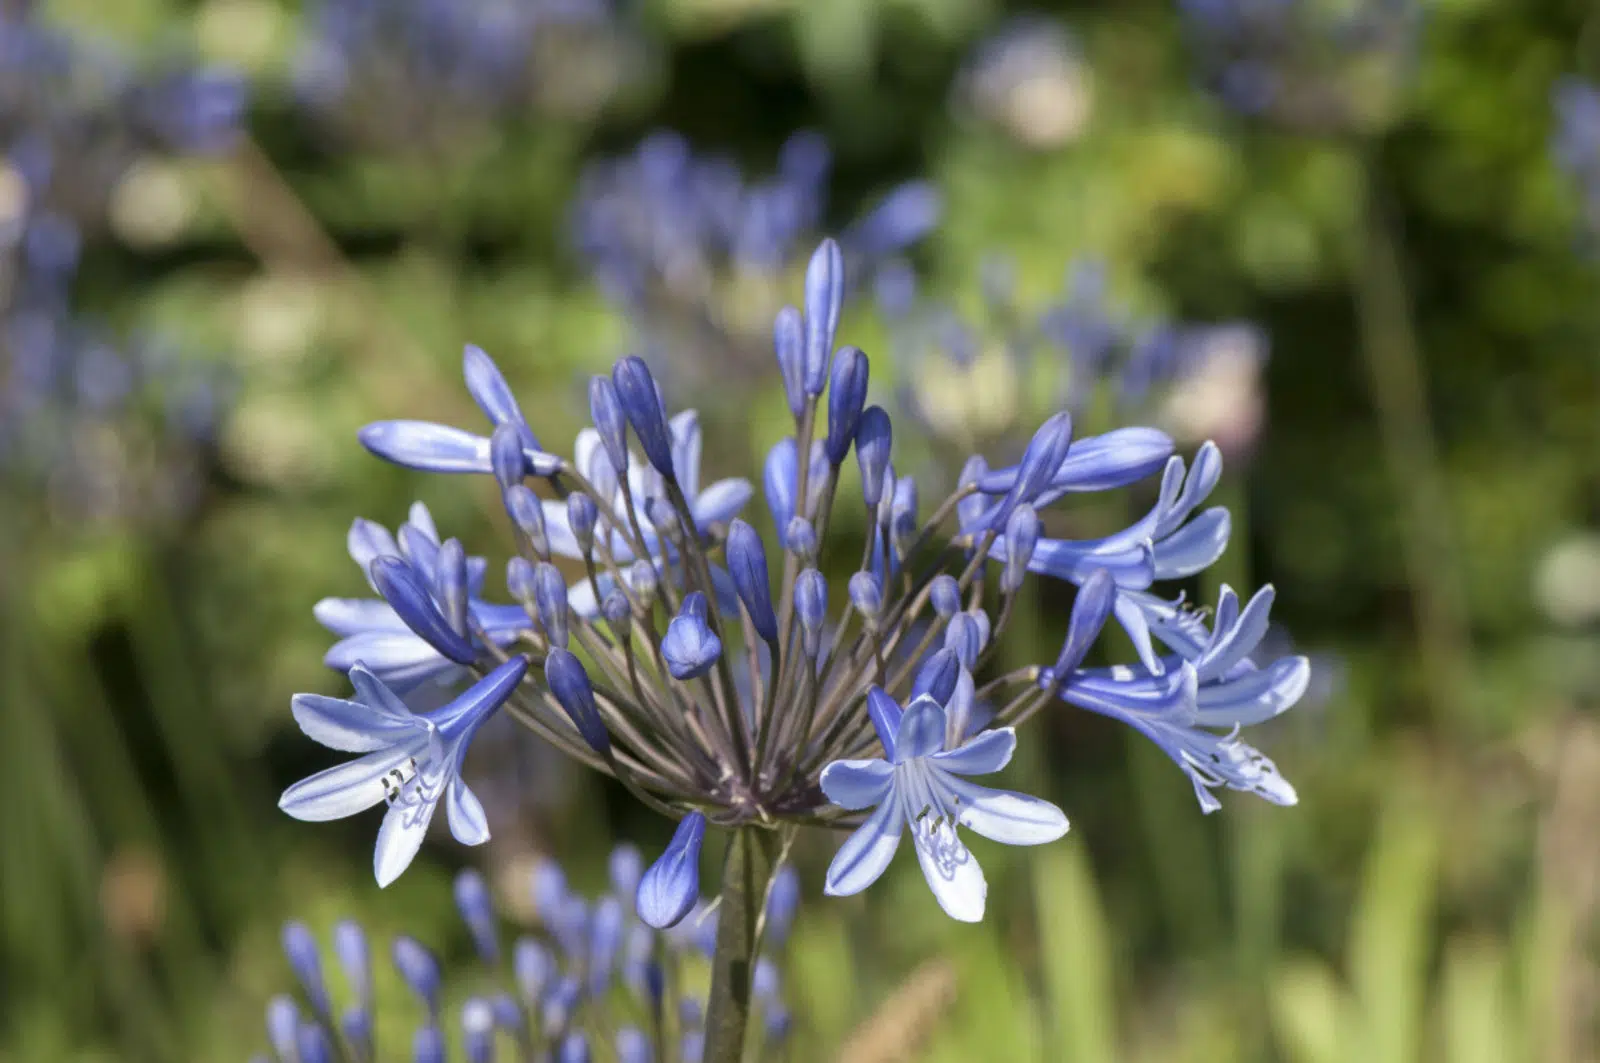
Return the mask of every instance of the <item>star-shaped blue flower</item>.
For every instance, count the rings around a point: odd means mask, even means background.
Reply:
[[[973,923],[983,918],[987,885],[980,867],[956,833],[958,823],[1005,845],[1034,845],[1055,841],[1067,832],[1069,824],[1061,810],[1043,799],[981,786],[963,777],[996,773],[1008,763],[1016,747],[1015,730],[1008,728],[985,731],[956,748],[946,750],[946,711],[932,697],[918,697],[904,712],[876,687],[871,696],[872,719],[886,753],[886,759],[840,760],[825,767],[820,786],[831,801],[846,809],[875,809],[838,851],[828,870],[824,891],[836,897],[858,893],[878,879],[896,854],[903,828],[909,828],[925,878],[942,908],[955,919]]]
[[[379,886],[387,886],[405,870],[420,847],[440,797],[445,798],[450,831],[461,844],[480,845],[490,836],[482,804],[460,778],[460,769],[469,744],[482,723],[509,698],[527,671],[528,659],[517,654],[446,705],[427,714],[414,714],[377,676],[358,663],[349,671],[358,698],[349,700],[311,694],[296,694],[291,705],[296,720],[308,736],[332,749],[366,755],[306,778],[288,788],[280,798],[280,809],[303,821],[331,821],[359,813],[383,801],[389,806],[378,835],[373,866]]]

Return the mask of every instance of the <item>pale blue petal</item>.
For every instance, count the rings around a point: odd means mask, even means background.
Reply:
[[[1183,490],[1163,514],[1153,537],[1160,539],[1170,534],[1211,494],[1220,478],[1222,467],[1221,450],[1213,443],[1208,441],[1198,450],[1184,483]]]
[[[1228,630],[1224,631],[1219,618],[1216,628],[1223,635],[1195,662],[1202,681],[1224,676],[1257,649],[1269,627],[1269,613],[1276,593],[1269,584],[1259,590]]]
[[[363,664],[392,684],[397,681],[393,677],[405,677],[406,682],[414,683],[437,671],[455,667],[423,639],[408,630],[404,632],[372,631],[346,637],[330,648],[324,656],[326,666],[345,672],[358,663]]]
[[[1064,460],[1052,478],[1046,499],[1051,500],[1061,493],[1099,491],[1124,486],[1146,478],[1162,468],[1175,449],[1173,440],[1165,433],[1153,428],[1127,427],[1073,441]],[[1041,500],[1040,505],[1048,504],[1048,500]]]
[[[472,614],[478,624],[490,638],[503,645],[515,640],[521,632],[532,627],[531,621],[523,607],[519,605],[499,604],[474,601],[471,605]]]
[[[430,542],[436,545],[440,543],[441,539],[435,522],[426,504],[420,500],[412,503],[408,511],[407,523],[418,531]]]
[[[479,845],[489,840],[490,834],[485,813],[481,803],[463,781],[458,776],[449,783],[446,794],[446,805],[448,826],[454,838],[463,845]]]
[[[1225,552],[1231,532],[1231,519],[1228,509],[1215,507],[1206,511],[1168,537],[1155,544],[1155,579],[1160,580],[1183,579],[1200,572],[1214,563]]]
[[[1310,661],[1305,656],[1281,658],[1265,669],[1250,671],[1240,676],[1218,683],[1203,685],[1198,689],[1196,722],[1206,726],[1252,725],[1277,716],[1295,705],[1304,694],[1310,682]]]
[[[370,631],[403,632],[409,630],[387,602],[381,599],[325,598],[314,604],[313,613],[316,620],[333,634],[344,637]]]
[[[570,526],[565,503],[546,499],[540,502],[550,549],[553,554],[577,560],[582,560],[582,554]]]
[[[1035,845],[1053,842],[1067,833],[1070,824],[1061,809],[1048,801],[1028,795],[985,787],[961,779],[946,777],[943,782],[955,808],[959,808],[958,823],[994,841],[1010,845]]]
[[[1156,577],[1156,563],[1152,546],[1147,540],[1123,544],[1117,536],[1106,539],[1081,541],[1041,539],[1037,544],[1028,566],[1030,571],[1081,584],[1097,569],[1108,569],[1119,588],[1142,589],[1148,587]],[[990,556],[1003,561],[1005,545],[1002,535],[990,550]]]
[[[943,749],[946,726],[945,710],[930,697],[924,696],[914,701],[906,709],[900,721],[895,741],[895,764],[905,763],[919,757],[929,756]]]
[[[898,847],[904,823],[904,814],[897,796],[891,791],[889,797],[845,841],[830,864],[825,878],[825,894],[832,896],[849,896],[860,892],[877,880],[890,863]]]
[[[890,792],[893,776],[893,766],[885,760],[879,759],[836,760],[825,767],[821,775],[820,784],[824,793],[835,805],[854,810],[877,806],[883,802]]]
[[[391,748],[413,734],[426,731],[427,724],[408,714],[400,718],[389,711],[358,702],[314,694],[296,694],[291,701],[291,711],[296,721],[306,735],[326,747],[344,752],[365,753]]]
[[[446,473],[486,473],[491,471],[489,439],[455,428],[424,421],[406,420],[391,420],[372,423],[361,429],[358,435],[363,445],[377,456],[403,466],[419,470]]]
[[[701,463],[702,436],[697,413],[693,410],[685,410],[672,417],[669,422],[672,455],[677,478],[686,498],[694,501],[699,493],[699,475]]]
[[[375,711],[386,715],[393,719],[426,724],[423,719],[414,715],[406,704],[377,676],[363,665],[357,664],[349,670],[348,677],[355,688],[359,699]]]
[[[386,814],[379,832],[374,855],[374,871],[378,885],[383,888],[392,883],[411,863],[423,842],[437,804],[436,796],[434,800],[402,799],[393,804]]]
[[[982,920],[985,908],[986,882],[977,861],[958,837],[954,826],[943,818],[924,818],[913,832],[914,845],[926,880],[941,908],[951,917],[963,922],[975,923]]]
[[[1148,671],[1158,675],[1164,672],[1164,666],[1154,649],[1146,613],[1138,596],[1118,592],[1113,603],[1113,612],[1129,637],[1141,662]]]
[[[347,535],[347,551],[370,583],[369,569],[372,561],[381,556],[399,556],[399,547],[393,536],[387,529],[376,523],[362,518],[355,518]]]
[[[1092,670],[1076,673],[1068,682],[1062,695],[1070,703],[1089,710],[1124,719],[1136,716],[1185,720],[1191,719],[1197,696],[1197,677],[1191,664],[1183,662],[1180,668],[1161,676],[1135,676],[1130,669],[1119,665],[1104,671]]]
[[[733,519],[749,501],[753,493],[753,486],[745,479],[730,478],[715,482],[697,497],[693,497],[692,509],[697,526],[704,533],[713,524],[725,524]]]
[[[932,762],[945,771],[959,775],[984,775],[1000,771],[1009,763],[1016,746],[1016,737],[1014,728],[1002,728],[983,732],[957,749],[935,753],[931,758]]]
[[[381,779],[387,774],[427,748],[424,739],[377,751],[318,773],[289,786],[280,797],[279,807],[292,817],[305,821],[318,822],[343,818],[365,810],[384,800],[386,792]]]

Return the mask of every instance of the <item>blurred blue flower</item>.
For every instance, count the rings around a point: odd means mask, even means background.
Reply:
[[[1551,94],[1556,123],[1551,146],[1556,160],[1577,186],[1584,225],[1590,240],[1600,240],[1600,88],[1588,81],[1570,76],[1559,80]]]

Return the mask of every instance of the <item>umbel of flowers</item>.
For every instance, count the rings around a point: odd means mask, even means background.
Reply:
[[[761,478],[773,546],[743,517],[755,490],[747,479],[701,480],[701,436],[692,411],[669,417],[648,366],[629,356],[589,386],[593,426],[579,433],[570,458],[544,448],[488,355],[468,347],[465,383],[491,425],[487,435],[420,421],[369,424],[360,439],[375,455],[417,470],[494,476],[521,549],[505,566],[509,606],[484,600],[486,563],[439,534],[420,505],[396,534],[358,519],[348,545],[379,598],[319,602],[317,617],[339,637],[327,662],[350,673],[357,700],[298,695],[292,710],[312,739],[362,756],[289,787],[280,806],[294,817],[323,821],[386,804],[374,862],[385,886],[412,861],[441,798],[453,836],[469,845],[488,838],[483,810],[459,775],[474,733],[500,708],[576,759],[617,778],[640,802],[680,822],[669,847],[641,877],[634,900],[641,920],[659,928],[677,923],[698,901],[700,849],[708,829],[727,833],[704,1057],[713,1063],[741,1058],[764,900],[783,849],[805,825],[851,830],[826,873],[825,893],[856,894],[881,876],[907,833],[937,903],[955,919],[982,918],[986,884],[957,827],[1020,846],[1055,841],[1068,830],[1065,815],[1047,801],[982,785],[1012,757],[1018,723],[1058,702],[1118,719],[1149,737],[1190,777],[1203,810],[1216,810],[1221,787],[1292,805],[1296,794],[1267,758],[1240,739],[1240,729],[1285,712],[1307,688],[1306,659],[1257,660],[1273,595],[1269,587],[1243,602],[1228,588],[1208,615],[1152,589],[1196,574],[1221,556],[1229,535],[1227,510],[1203,507],[1220,474],[1220,452],[1208,443],[1187,464],[1162,432],[1132,427],[1074,440],[1065,412],[1043,422],[1017,465],[998,469],[972,456],[952,493],[923,515],[915,481],[894,471],[890,417],[868,401],[869,361],[857,347],[834,348],[844,272],[838,246],[825,240],[807,267],[804,307],[778,313],[773,342],[795,429],[771,447]],[[988,666],[1029,573],[1077,585],[1065,640],[1056,659],[990,676]],[[1091,541],[1045,536],[1039,512],[1076,494],[1119,488],[1159,475],[1155,505],[1122,532]],[[820,566],[836,510],[864,505],[870,531],[845,594],[830,585]],[[1138,648],[1135,661],[1106,668],[1083,663],[1105,622],[1114,617]],[[406,708],[406,692],[439,680],[467,684],[456,700],[423,715]],[[841,472],[851,459],[859,467],[860,497],[840,495]]]

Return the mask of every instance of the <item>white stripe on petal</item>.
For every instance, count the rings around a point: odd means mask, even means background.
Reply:
[[[1023,794],[990,788],[947,776],[942,780],[954,808],[959,809],[958,819],[961,824],[992,840],[1011,845],[1036,845],[1055,841],[1067,833],[1069,826],[1067,818],[1058,807],[1042,799]]]
[[[976,860],[957,836],[954,826],[944,820],[929,816],[913,829],[914,846],[926,880],[941,908],[954,919],[965,922],[980,922],[984,915],[987,886],[982,872]]]
[[[416,741],[379,751],[321,772],[290,786],[280,798],[279,807],[293,817],[305,821],[326,821],[347,817],[371,807],[384,799],[383,776],[406,763],[426,746],[425,741]]]
[[[820,782],[823,791],[834,804],[847,809],[863,809],[881,804],[889,793],[893,777],[893,766],[883,759],[841,760],[830,763],[822,772]]]
[[[897,849],[903,827],[903,814],[898,796],[891,790],[889,797],[875,811],[843,844],[830,864],[825,881],[825,893],[832,896],[847,896],[860,892],[878,879],[891,861]]]

